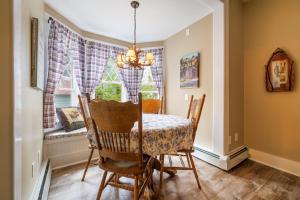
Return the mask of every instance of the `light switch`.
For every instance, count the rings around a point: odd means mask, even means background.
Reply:
[[[189,36],[190,34],[190,29],[188,29],[190,28],[186,29],[186,36]]]

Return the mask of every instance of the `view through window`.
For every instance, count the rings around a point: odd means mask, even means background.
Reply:
[[[159,95],[155,82],[154,82],[152,74],[151,69],[150,67],[145,67],[144,70],[142,82],[140,90],[141,94],[142,92],[143,99],[158,99],[159,97]]]
[[[69,56],[68,58],[68,64],[65,69],[57,86],[55,92],[55,104],[57,108],[67,107],[72,105],[72,92],[74,91],[73,86],[74,86],[73,81],[73,71],[72,62]]]
[[[122,92],[124,93],[123,87],[122,86],[122,82],[117,69],[115,60],[111,58],[107,61],[107,65],[103,75],[102,79],[96,89],[95,92],[96,97],[99,98],[106,100],[109,100],[122,101]]]
[[[102,99],[107,100],[123,101],[127,101],[126,94],[126,90],[121,79],[115,60],[111,58],[107,61],[107,65],[101,80],[95,90],[95,96]],[[73,70],[72,61],[70,58],[68,64],[63,73],[59,82],[58,86],[55,91],[55,103],[57,108],[67,107],[72,106],[77,106],[78,102],[77,95],[79,92],[76,81],[74,77]],[[144,99],[155,99],[159,98],[159,94],[151,72],[151,68],[145,66],[140,90]]]
[[[124,101],[128,100],[126,98],[125,90],[126,90],[120,77],[119,72],[114,59],[110,58],[108,61],[104,74],[101,81],[100,81],[99,85],[96,89],[96,97],[99,98],[106,100]],[[140,91],[142,94],[144,99],[155,99],[159,98],[159,94],[156,86],[152,76],[151,69],[150,67],[145,67],[144,70]]]

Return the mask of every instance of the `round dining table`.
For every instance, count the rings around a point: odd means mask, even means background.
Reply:
[[[148,155],[154,158],[153,167],[154,169],[159,170],[161,169],[161,163],[156,157],[162,154],[176,154],[178,150],[189,149],[193,146],[193,126],[191,120],[183,117],[174,115],[154,114],[142,114],[143,130],[143,141],[143,153]],[[133,127],[130,134],[131,151],[138,152],[138,123],[136,122]],[[144,194],[145,199],[151,199],[154,193],[153,187],[149,187],[148,194]],[[164,169],[164,173],[165,172],[172,176],[176,174],[176,171]],[[87,136],[92,140],[94,133],[90,129]]]
[[[186,149],[190,149],[193,145],[193,139],[192,135],[193,131],[193,126],[191,120],[181,116],[160,114],[142,114],[143,130],[143,153],[155,158],[162,154],[175,154],[179,150]],[[131,151],[138,152],[138,123],[136,122],[133,127],[130,134]],[[88,130],[87,137],[95,141],[93,128]],[[153,165],[154,169],[160,170],[161,164],[156,158]],[[174,175],[176,171],[164,170],[167,174]]]
[[[193,140],[192,136],[193,128],[191,120],[180,116],[173,115],[151,114],[143,114],[142,118],[143,126],[143,153],[151,156],[155,157],[161,154],[175,154],[179,150],[186,149],[190,149],[193,144]],[[131,147],[133,151],[138,151],[138,124],[136,123],[133,128],[131,132]]]

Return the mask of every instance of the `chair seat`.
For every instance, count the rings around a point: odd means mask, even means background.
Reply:
[[[143,173],[148,162],[150,158],[150,156],[144,156],[144,160],[143,165],[142,167],[139,166],[139,162],[137,161],[117,161],[107,158],[103,164],[100,160],[99,165],[99,167],[104,170],[106,171],[110,171],[119,174],[124,174],[122,175],[132,174],[136,175],[141,174]]]

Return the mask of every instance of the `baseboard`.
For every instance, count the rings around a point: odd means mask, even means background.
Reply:
[[[248,158],[248,148],[245,146],[243,146],[229,153],[231,154],[224,156],[219,155],[214,153],[209,150],[199,147],[200,146],[195,146],[195,151],[193,155],[197,158],[198,158],[215,166],[222,169],[227,171],[231,169],[240,163],[244,160]]]
[[[87,160],[80,160],[82,161],[72,162],[74,163],[69,163],[65,165],[61,165],[51,169],[54,171],[55,170],[66,168],[72,166],[81,164],[86,163],[87,163]],[[91,162],[96,162],[98,159],[98,157],[94,156],[91,160]]]
[[[35,185],[30,199],[33,200],[46,200],[48,199],[48,195],[51,179],[51,174],[52,170],[50,160],[48,159],[45,161],[44,161],[41,167],[41,172],[37,181]]]
[[[250,155],[249,159],[271,167],[300,177],[300,163],[295,161],[294,161],[284,158],[267,153],[253,149],[250,148],[249,151],[249,155]]]

